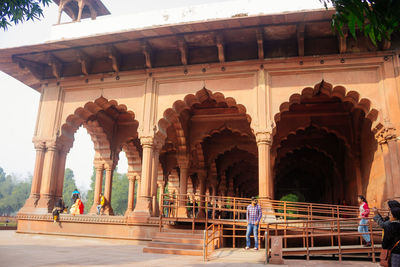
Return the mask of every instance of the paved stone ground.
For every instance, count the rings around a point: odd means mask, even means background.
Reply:
[[[152,254],[148,254],[142,253],[143,243],[132,241],[88,238],[41,235],[17,234],[13,231],[6,230],[0,232],[0,266],[14,267],[23,266],[82,266],[86,267],[93,266],[105,267],[110,266],[199,266],[205,265],[212,266],[227,266],[232,267],[259,266],[263,266],[263,251],[246,251],[239,249],[224,249],[216,251],[208,262],[203,262],[202,257],[172,255]],[[379,266],[367,261],[344,261],[340,263],[337,261],[313,260],[309,261],[303,260],[285,260],[285,265],[278,265],[283,266],[299,267],[304,266],[336,266],[344,267],[348,266],[352,267],[359,266]]]

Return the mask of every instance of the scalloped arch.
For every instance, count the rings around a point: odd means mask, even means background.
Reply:
[[[275,125],[279,122],[281,118],[281,114],[284,112],[288,112],[290,108],[293,104],[300,104],[304,100],[311,98],[315,95],[320,94],[330,97],[334,97],[338,98],[343,102],[348,102],[352,104],[354,108],[362,110],[365,114],[365,118],[369,120],[373,123],[379,119],[379,114],[378,110],[371,107],[373,106],[371,100],[367,98],[362,98],[358,92],[354,91],[347,91],[345,87],[340,85],[334,87],[329,83],[323,81],[313,86],[315,88],[307,87],[302,90],[301,94],[295,93],[290,96],[288,101],[281,104],[279,108],[279,112],[274,115]],[[275,134],[276,128],[275,126],[273,134]]]
[[[167,128],[172,125],[173,125],[176,131],[176,135],[178,140],[178,144],[177,144],[179,152],[186,153],[188,148],[187,140],[184,132],[183,127],[179,119],[180,114],[185,110],[189,110],[196,104],[200,104],[206,101],[210,100],[214,101],[218,104],[216,105],[223,104],[229,107],[236,107],[240,114],[245,114],[246,118],[249,123],[251,122],[251,117],[247,113],[245,106],[240,104],[237,104],[235,99],[231,97],[225,97],[223,93],[219,92],[212,93],[212,91],[203,87],[202,89],[193,94],[189,94],[184,97],[184,100],[178,100],[173,103],[172,107],[164,111],[163,116],[158,122],[158,127],[159,131],[165,139],[167,136]]]
[[[105,160],[110,160],[112,156],[111,145],[111,137],[107,136],[104,130],[95,119],[96,114],[101,111],[105,111],[112,107],[113,107],[119,112],[129,114],[131,120],[135,122],[138,126],[139,122],[135,118],[135,113],[127,109],[127,106],[122,104],[118,104],[116,100],[108,100],[102,96],[93,101],[88,102],[82,107],[76,108],[73,114],[69,115],[61,127],[61,133],[57,140],[57,141],[62,143],[69,148],[71,148],[74,140],[74,134],[82,124],[87,130],[95,145],[96,160],[97,159],[101,158]]]

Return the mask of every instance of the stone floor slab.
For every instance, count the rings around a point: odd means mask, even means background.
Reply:
[[[68,266],[101,267],[116,266],[120,267],[131,266],[194,266],[225,266],[234,267],[257,266],[263,266],[263,251],[246,251],[239,249],[222,249],[215,252],[210,259],[211,260],[204,263],[202,257],[191,256],[169,255],[142,253],[144,243],[135,241],[73,237],[42,235],[18,234],[13,231],[0,231],[0,266],[24,267],[33,266]],[[298,267],[305,266],[329,266],[351,267],[360,266],[370,267],[379,265],[370,262],[352,261],[344,261],[340,263],[336,261],[329,261],[313,260],[309,261],[301,260],[285,260],[285,265],[278,266],[294,266]]]

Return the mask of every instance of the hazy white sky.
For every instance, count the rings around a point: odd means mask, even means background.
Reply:
[[[32,142],[40,96],[39,93],[0,71],[0,97],[1,101],[0,108],[0,166],[8,173],[14,173],[21,177],[26,177],[33,172],[35,157],[35,152]],[[40,43],[49,38],[51,26],[57,21],[58,6],[52,4],[44,10],[44,18],[37,22],[28,22],[10,27],[6,32],[0,31],[0,48],[19,46],[36,43]],[[89,189],[94,156],[93,145],[85,129],[80,128],[76,134],[74,145],[67,157],[67,167],[73,169],[78,188],[83,191]],[[171,8],[219,2],[226,2],[230,0],[163,0],[149,1],[135,0],[102,0],[105,5],[114,16]],[[318,8],[323,8],[319,0],[283,0],[279,1],[271,0],[264,0],[265,5],[271,5],[271,9],[279,8],[283,11]],[[118,172],[127,172],[127,163],[124,155],[120,155],[120,161],[118,167]],[[69,19],[64,13],[63,20]]]

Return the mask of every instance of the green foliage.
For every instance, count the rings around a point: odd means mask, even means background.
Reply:
[[[115,215],[124,215],[125,212],[127,208],[128,196],[129,182],[127,177],[126,174],[121,174],[115,171],[113,177],[112,191],[111,202],[113,210]]]
[[[351,34],[356,40],[356,29],[358,29],[371,40],[374,45],[377,46],[377,41],[385,40],[390,41],[392,33],[400,31],[400,0],[319,0],[327,7],[328,4],[332,4],[336,11],[332,18],[332,28],[343,36],[347,27]]]
[[[1,167],[0,170],[0,215],[14,215],[24,204],[30,193],[31,183],[31,178],[26,181],[21,181],[17,179],[14,175],[7,175]]]
[[[43,17],[43,13],[42,6],[48,6],[53,0],[0,0],[0,28],[3,28],[5,30],[10,26],[12,21],[15,25],[21,22],[32,20],[38,20]]]
[[[129,182],[127,178],[126,174],[119,173],[115,170],[113,175],[112,188],[111,205],[113,209],[115,215],[124,215],[127,207],[128,197]],[[93,205],[94,197],[95,182],[96,178],[96,172],[93,167],[93,172],[91,178],[91,182],[90,189],[87,194],[87,201],[85,204],[85,212],[88,213]],[[103,181],[102,190],[104,193],[105,179],[105,171],[103,174]],[[135,184],[135,188],[137,191],[137,184]],[[136,193],[135,196],[136,199]]]
[[[303,202],[305,197],[298,193],[297,194],[291,193],[286,195],[285,195],[282,197],[281,197],[280,201],[295,202]],[[286,206],[286,214],[297,214],[297,212],[293,210],[289,210],[295,206],[288,204]],[[282,208],[277,211],[280,213],[284,213],[284,207],[282,203],[281,207]],[[296,217],[292,217],[287,217],[287,219],[296,219]]]
[[[69,207],[69,209],[72,205],[73,204],[71,198],[72,192],[77,188],[75,182],[74,178],[74,174],[72,170],[68,168],[65,171],[64,177],[63,194],[63,198],[65,205]]]

